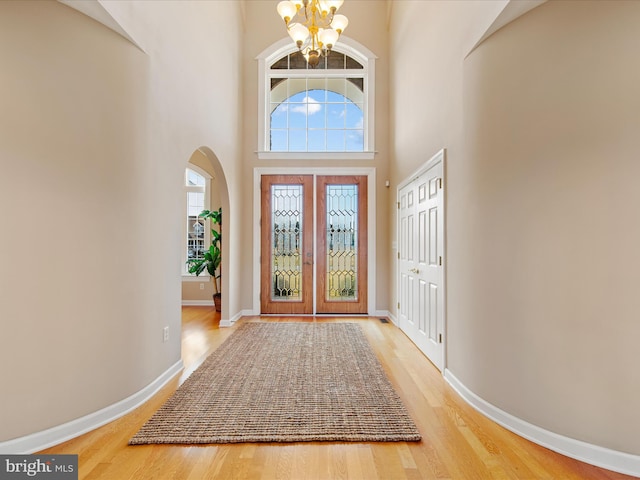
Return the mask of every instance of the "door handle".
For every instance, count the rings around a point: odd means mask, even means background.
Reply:
[[[419,269],[415,268],[411,268],[413,269],[410,269],[410,271],[416,274],[419,274]]]

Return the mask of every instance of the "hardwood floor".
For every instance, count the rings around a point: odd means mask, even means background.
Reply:
[[[547,450],[515,435],[482,416],[469,406],[449,387],[440,374],[393,323],[384,324],[375,318],[349,318],[361,325],[386,372],[420,429],[424,440],[413,443],[317,443],[275,444],[239,444],[208,446],[180,446],[168,445],[128,446],[127,442],[205,357],[225,340],[236,328],[218,328],[219,317],[211,307],[184,307],[182,341],[185,372],[166,386],[148,402],[131,413],[99,429],[40,453],[79,454],[79,478],[89,480],[166,479],[189,480],[218,479],[361,479],[365,480],[420,479],[442,479],[465,480],[480,479],[617,480],[633,478],[585,464]],[[343,321],[347,319],[270,317],[263,321]],[[248,317],[237,322],[256,321],[260,317]]]

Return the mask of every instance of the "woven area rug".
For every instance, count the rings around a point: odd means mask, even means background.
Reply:
[[[240,326],[179,388],[130,441],[130,445],[143,444],[193,444],[261,442],[342,441],[419,441],[421,436],[382,368],[359,325],[352,323],[247,323]]]

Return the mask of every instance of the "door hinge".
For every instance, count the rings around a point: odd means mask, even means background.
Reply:
[[[438,341],[439,343],[443,343],[443,338],[441,332],[438,337]]]
[[[400,202],[397,202],[397,209],[400,209]]]
[[[442,267],[443,261],[443,260],[442,256],[439,256],[438,262],[440,267],[441,265]]]
[[[438,177],[438,185],[441,190],[443,187],[443,180],[441,176],[439,179]]]
[[[397,252],[397,258],[400,259],[400,252]]]
[[[397,308],[400,309],[400,302],[397,303]]]

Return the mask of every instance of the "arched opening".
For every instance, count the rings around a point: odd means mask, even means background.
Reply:
[[[204,174],[210,178],[206,193],[207,197],[204,205],[211,210],[221,209],[223,221],[218,227],[222,238],[220,245],[221,252],[220,275],[218,283],[222,299],[221,321],[229,316],[227,283],[228,275],[228,263],[224,260],[229,257],[229,245],[225,240],[225,232],[229,230],[230,217],[224,214],[229,211],[229,197],[227,181],[221,164],[217,156],[209,147],[204,146],[195,150],[184,167]],[[190,274],[184,270],[182,277],[182,305],[213,305],[214,286],[210,277],[206,275],[197,276]],[[191,234],[185,230],[185,239]],[[184,249],[189,249],[186,239]],[[204,227],[210,229],[210,224]]]

